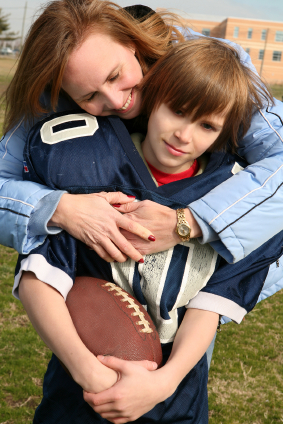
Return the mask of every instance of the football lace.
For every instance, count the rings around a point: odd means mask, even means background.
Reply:
[[[130,309],[131,308],[135,310],[136,311],[130,314],[133,316],[138,316],[140,320],[136,324],[140,326],[144,326],[145,327],[141,329],[138,331],[145,333],[152,333],[153,329],[150,327],[150,323],[145,319],[144,314],[140,309],[139,306],[135,303],[133,299],[129,297],[128,293],[113,283],[108,282],[103,286],[105,287],[109,287],[108,290],[109,292],[114,290],[117,292],[113,295],[116,296],[122,296],[122,299],[119,299],[123,302],[127,302],[129,303],[126,307]]]

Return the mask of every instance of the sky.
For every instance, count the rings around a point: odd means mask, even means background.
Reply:
[[[119,5],[124,6],[141,3],[149,6],[153,9],[160,7],[167,8],[176,11],[184,12],[186,17],[189,19],[195,14],[201,14],[210,15],[222,18],[231,17],[238,17],[258,19],[278,21],[283,22],[283,0],[135,0],[115,0]],[[24,24],[24,36],[25,36],[31,23],[39,9],[45,2],[45,0],[0,0],[0,6],[3,15],[9,14],[10,30],[16,32],[21,36],[22,32],[25,8],[25,4],[27,4],[26,12],[26,16]]]

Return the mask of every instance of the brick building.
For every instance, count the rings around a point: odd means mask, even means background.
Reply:
[[[283,22],[267,21],[253,19],[237,18],[222,18],[197,15],[191,15],[190,19],[184,19],[186,25],[203,34],[221,38],[226,38],[240,45],[250,54],[252,61],[260,75],[269,83],[274,83],[283,84]]]

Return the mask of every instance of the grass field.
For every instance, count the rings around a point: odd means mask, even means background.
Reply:
[[[240,326],[233,324],[224,325],[218,335],[209,378],[209,386],[210,424],[278,424],[283,422],[283,308],[283,290],[269,299],[259,304]],[[42,381],[46,367],[51,354],[34,331],[20,303],[12,297],[13,275],[17,254],[11,249],[0,246],[0,424],[31,424],[35,407],[40,401],[42,390]],[[11,77],[10,70],[13,60],[0,58],[0,88],[2,91]],[[281,85],[277,92],[280,99],[283,92]]]

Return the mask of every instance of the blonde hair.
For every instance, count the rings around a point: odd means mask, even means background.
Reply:
[[[181,33],[173,27],[176,23],[180,24],[176,15],[151,13],[146,18],[136,19],[121,7],[107,0],[56,0],[47,4],[41,14],[31,27],[22,51],[15,75],[5,94],[6,106],[6,111],[4,129],[9,130],[21,119],[32,122],[33,117],[45,113],[49,110],[41,104],[40,97],[46,89],[50,90],[52,110],[56,110],[64,71],[70,55],[90,34],[97,31],[108,34],[116,41],[125,46],[134,45],[136,50],[136,56],[145,75],[152,64],[167,52],[173,40],[183,40]]]
[[[199,37],[176,45],[153,66],[140,85],[143,99],[142,106],[142,112],[148,116],[155,109],[163,103],[167,104],[173,111],[183,110],[182,112],[190,115],[192,121],[215,114],[225,113],[225,122],[222,130],[213,146],[213,150],[224,149],[229,141],[233,151],[237,146],[240,128],[242,137],[250,126],[252,116],[256,109],[263,108],[264,104],[273,104],[272,96],[259,77],[254,73],[242,62],[236,49],[230,45],[215,39],[203,37]]]

